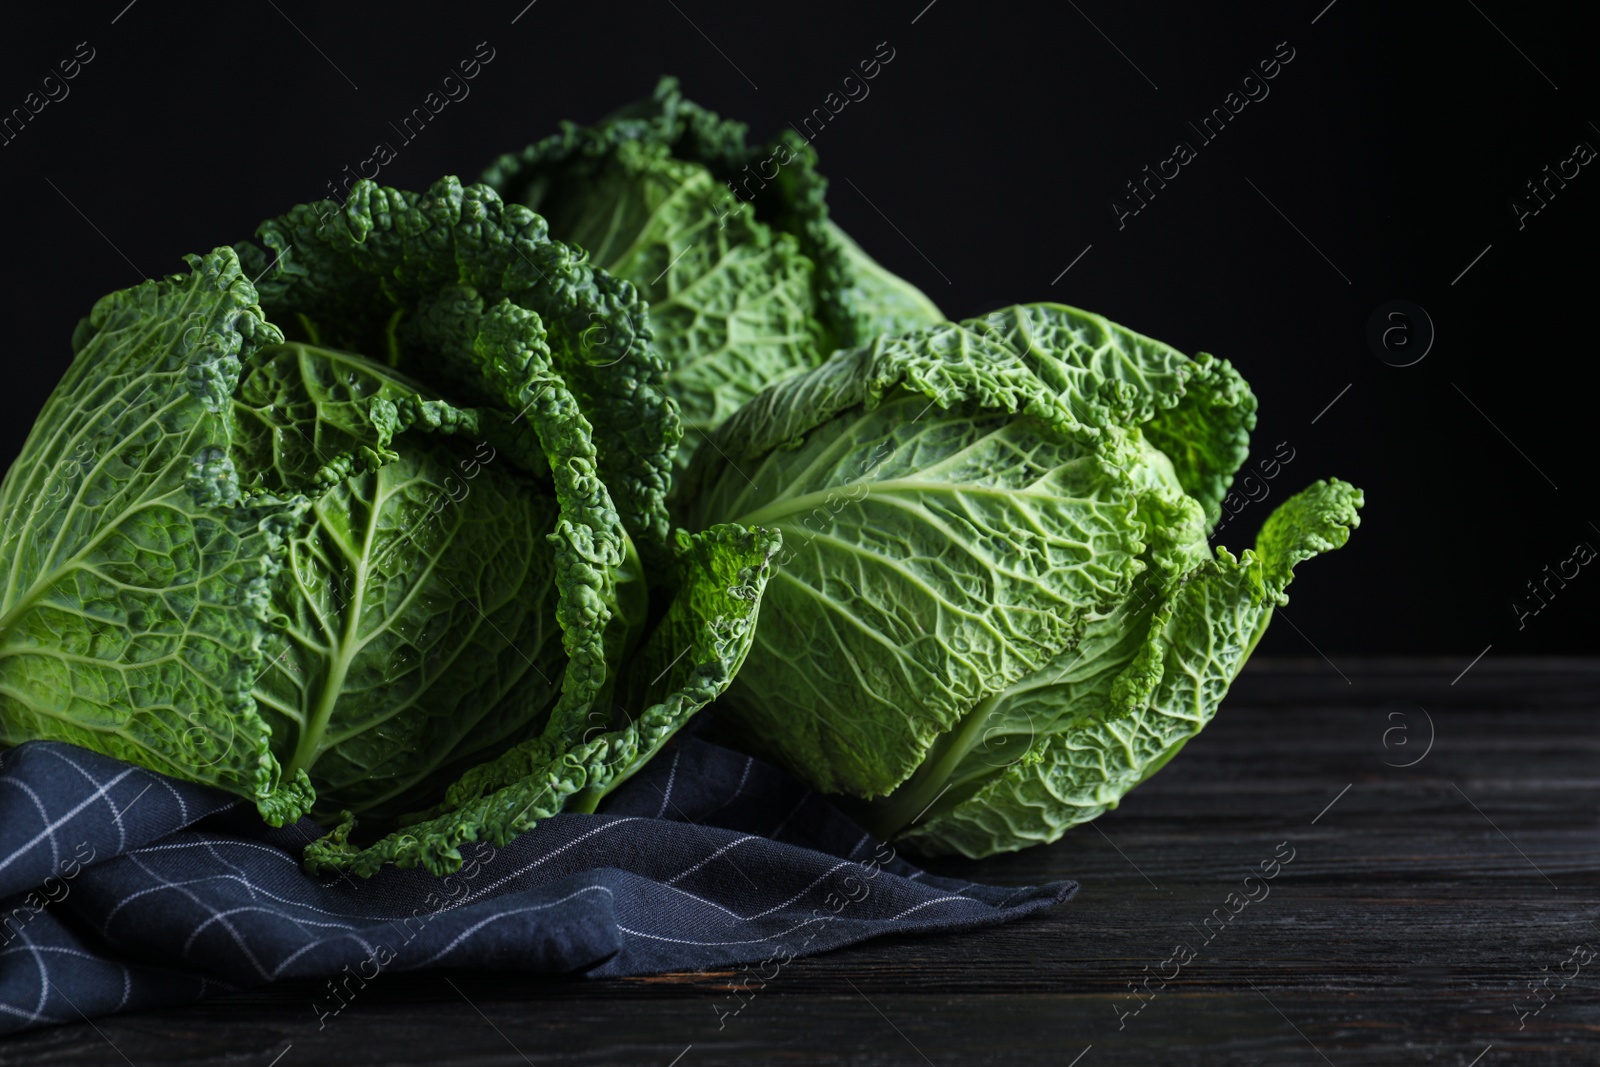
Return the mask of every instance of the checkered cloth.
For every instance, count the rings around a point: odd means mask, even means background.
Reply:
[[[819,796],[768,765],[688,735],[608,798],[600,814],[555,816],[502,848],[465,845],[466,865],[452,878],[386,868],[370,879],[307,876],[298,862],[303,845],[323,832],[308,820],[273,830],[235,795],[173,779],[63,743],[31,742],[0,754],[0,1033],[112,1013],[171,1004],[287,978],[328,978],[328,994],[314,1007],[325,1022],[360,987],[383,972],[464,966],[614,977],[761,962],[767,967],[883,934],[960,930],[1004,922],[1070,898],[1078,886],[995,887],[927,875],[878,844]]]

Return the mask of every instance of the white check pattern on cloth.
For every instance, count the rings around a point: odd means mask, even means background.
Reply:
[[[600,815],[556,815],[498,850],[482,843],[463,846],[464,869],[448,878],[386,868],[370,879],[309,877],[299,865],[300,849],[323,831],[309,821],[273,830],[239,798],[55,742],[34,742],[0,753],[0,1032],[173,1003],[287,978],[330,977],[369,967],[392,971],[464,966],[612,976],[699,969],[819,952],[883,934],[968,928],[1007,921],[1069,898],[1077,886],[993,887],[926,875],[882,847],[863,858],[871,839],[819,796],[761,762],[689,735],[609,797]]]

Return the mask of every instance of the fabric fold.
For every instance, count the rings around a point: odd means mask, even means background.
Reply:
[[[999,924],[1071,898],[1075,882],[1005,888],[928,875],[877,842],[821,797],[776,768],[694,736],[683,737],[609,798],[599,814],[558,814],[498,850],[481,841],[463,846],[466,864],[451,877],[386,867],[371,879],[308,875],[300,863],[301,850],[324,831],[308,819],[272,829],[244,801],[220,790],[180,781],[67,744],[34,741],[0,754],[0,1033],[182,1002],[284,979],[328,979],[309,1009],[326,1023],[386,972],[468,967],[601,977],[706,969],[811,955],[890,933],[953,931]]]

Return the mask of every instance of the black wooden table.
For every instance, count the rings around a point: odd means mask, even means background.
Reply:
[[[1256,661],[1239,681],[1218,719],[1179,758],[1116,811],[1053,846],[975,863],[941,863],[938,869],[1004,884],[1072,877],[1084,886],[1075,901],[1007,928],[948,937],[889,939],[790,964],[734,1016],[729,972],[590,982],[458,972],[389,976],[318,1031],[311,983],[287,983],[182,1008],[109,1018],[0,1040],[0,1064],[307,1066],[325,1064],[629,1064],[686,1067],[780,1063],[927,1064],[1046,1063],[1070,1067],[1122,1064],[1600,1064],[1600,819],[1600,661],[1483,661],[1460,676],[1461,661]]]

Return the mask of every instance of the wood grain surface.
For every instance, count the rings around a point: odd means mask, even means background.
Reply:
[[[889,938],[788,965],[735,1014],[730,972],[591,982],[462,972],[388,975],[319,1032],[312,1006],[314,983],[285,983],[180,1008],[107,1018],[0,1039],[0,1064],[305,1066],[327,1064],[629,1064],[682,1067],[740,1064],[966,1065],[1277,1064],[1559,1065],[1600,1063],[1600,819],[1600,660],[1482,660],[1454,682],[1464,661],[1255,661],[1240,678],[1217,720],[1166,769],[1107,816],[1052,846],[978,862],[934,863],[939,871],[1011,885],[1068,877],[1083,883],[1075,901],[1006,928],[954,936]]]

